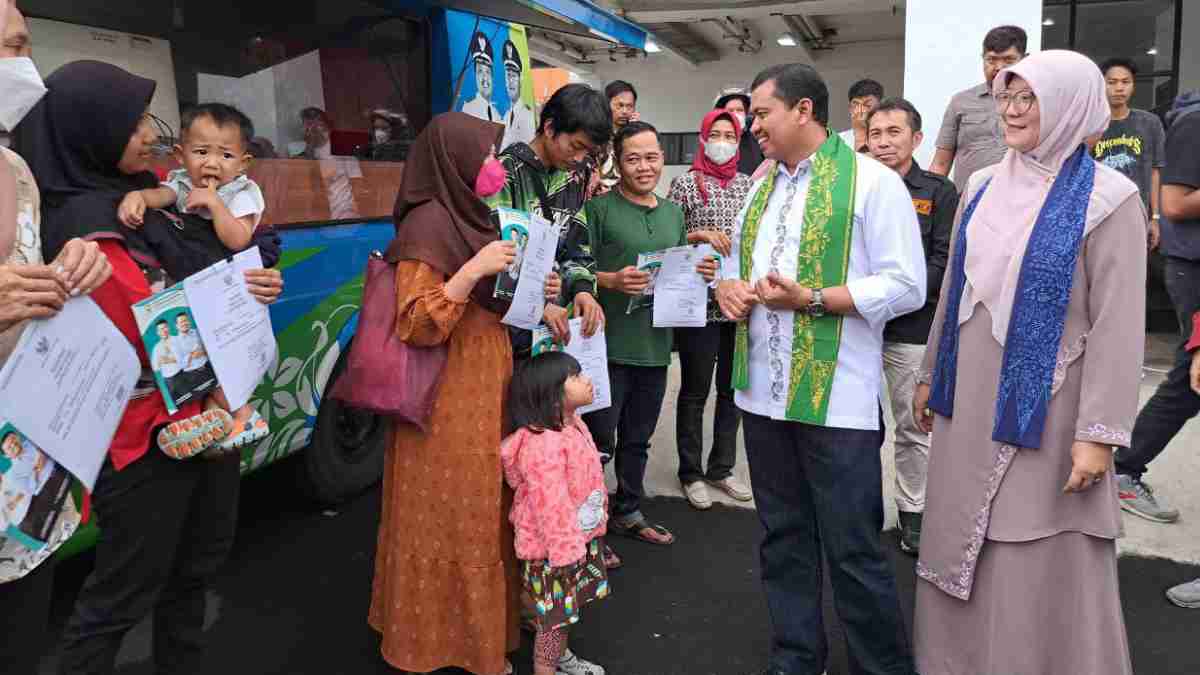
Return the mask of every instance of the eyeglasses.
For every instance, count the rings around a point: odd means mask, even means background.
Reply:
[[[171,154],[176,138],[173,130],[168,123],[150,112],[144,112],[142,118],[143,122],[153,126],[157,136],[157,141],[150,148],[151,152],[157,156],[166,156]]]
[[[1021,115],[1028,112],[1037,99],[1036,95],[1031,91],[1027,90],[1023,90],[1015,93],[1011,93],[1007,91],[998,92],[993,96],[999,113],[1003,114],[1010,109],[1017,115]]]

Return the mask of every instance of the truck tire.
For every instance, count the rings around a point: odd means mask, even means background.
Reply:
[[[385,417],[351,407],[326,395],[320,403],[314,429],[309,446],[301,452],[300,483],[306,495],[321,504],[336,505],[366,490],[378,482],[382,476],[384,459],[390,435],[390,424]],[[349,349],[345,349],[341,355],[324,389],[327,394],[344,371]]]

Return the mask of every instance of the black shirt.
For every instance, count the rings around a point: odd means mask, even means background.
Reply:
[[[884,341],[911,344],[923,344],[927,342],[948,261],[950,241],[959,198],[956,188],[950,180],[922,169],[913,161],[911,168],[904,177],[904,181],[911,195],[917,214],[926,261],[927,281],[927,294],[926,303],[922,308],[888,322],[884,330]]]
[[[743,134],[739,144],[739,150],[738,171],[752,177],[755,171],[764,159],[764,157],[757,141],[748,128]]]
[[[1166,149],[1166,164],[1161,173],[1161,185],[1177,185],[1200,190],[1200,110],[1176,119],[1167,132]],[[1200,260],[1200,219],[1173,221],[1164,217],[1160,219],[1162,234],[1162,251],[1164,255],[1193,260]]]

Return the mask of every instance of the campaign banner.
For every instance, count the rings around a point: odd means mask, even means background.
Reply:
[[[533,84],[525,26],[453,10],[444,10],[437,22],[439,30],[434,31],[433,68],[434,82],[445,83],[440,87],[436,86],[431,98],[434,112],[461,111],[482,119],[505,125],[505,133],[497,153],[513,142],[531,142],[537,130]]]

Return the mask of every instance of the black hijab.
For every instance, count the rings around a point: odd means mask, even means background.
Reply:
[[[156,82],[132,74],[115,66],[97,61],[76,61],[63,66],[46,78],[47,94],[16,128],[13,148],[28,162],[40,189],[42,201],[42,246],[45,260],[53,260],[70,239],[124,238],[127,231],[117,219],[117,206],[129,191],[154,187],[159,183],[150,171],[134,175],[121,174],[117,166],[155,91]],[[130,248],[135,259],[145,261],[146,256]]]

